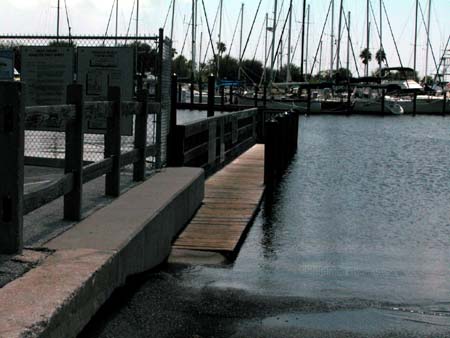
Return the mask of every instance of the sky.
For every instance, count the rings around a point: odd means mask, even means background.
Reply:
[[[0,34],[26,34],[35,35],[56,33],[57,0],[0,0]],[[66,3],[73,35],[101,35],[105,33],[114,0],[61,0],[61,19],[60,28],[61,34],[67,34],[68,30],[65,7]],[[413,67],[415,0],[384,0],[403,65]],[[227,0],[223,0],[223,10],[222,39],[229,50],[242,3],[244,3],[244,17],[243,40],[246,41],[260,0]],[[166,21],[165,34],[170,36],[171,16],[169,9],[172,0],[140,0],[139,33],[146,35],[155,35]],[[432,0],[430,40],[438,63],[450,33],[450,0]],[[366,0],[343,0],[344,12],[351,12],[351,35],[360,73],[364,71],[358,56],[366,44]],[[191,54],[191,33],[188,32],[192,5],[192,0],[176,0],[174,32],[174,47],[189,59]],[[330,0],[309,0],[310,10],[309,30],[307,66],[309,72],[320,41],[320,37]],[[262,1],[245,57],[263,60],[264,54],[264,22],[266,13],[269,13],[269,24],[272,25],[274,0],[261,0]],[[135,13],[131,16],[135,0],[119,0],[118,33],[125,35],[130,25],[130,35],[135,33]],[[419,22],[417,52],[417,69],[422,76],[425,70],[426,30],[419,10]],[[390,66],[400,66],[386,17],[383,12],[383,43]],[[379,26],[379,0],[371,0],[376,22],[371,13],[370,50],[374,56],[380,45],[379,38],[375,25]],[[292,53],[301,33],[302,0],[293,0]],[[208,33],[201,0],[198,0],[198,21],[197,54],[200,48],[200,37],[203,36],[202,44],[202,60],[208,40]],[[330,68],[330,18],[323,37],[321,70]],[[211,28],[221,0],[204,0],[210,26]],[[280,21],[277,31],[277,42],[280,35],[289,4],[289,0],[278,0],[278,6]],[[347,34],[343,33],[340,58],[345,67],[347,46]],[[239,53],[239,26],[238,26],[230,54],[237,57]],[[339,6],[340,0],[335,0],[335,37],[337,40]],[[420,5],[427,21],[428,0],[419,0]],[[293,58],[293,63],[300,65],[300,45],[299,43]],[[108,34],[113,35],[115,31],[115,15],[112,16]],[[430,74],[435,72],[434,62],[430,52],[428,67]],[[286,62],[287,46],[287,31],[283,45],[284,62]],[[214,40],[218,41],[218,23],[212,34]],[[356,67],[352,56],[350,68],[355,74]],[[372,61],[370,72],[378,66]],[[317,61],[314,70],[316,74],[319,65]],[[336,40],[333,47],[336,51]]]

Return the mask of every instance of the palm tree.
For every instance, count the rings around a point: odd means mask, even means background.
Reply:
[[[386,54],[383,48],[381,48],[376,52],[375,59],[376,59],[378,63],[380,68],[381,68],[381,64],[385,61],[386,61]]]
[[[366,48],[362,50],[359,56],[361,58],[362,62],[365,66],[365,73],[367,77],[368,75],[368,70],[369,72],[368,65],[369,63],[372,59],[372,55],[369,49],[367,48]]]
[[[223,53],[227,50],[226,45],[222,42],[218,42],[217,45],[218,53],[220,56],[224,54]]]

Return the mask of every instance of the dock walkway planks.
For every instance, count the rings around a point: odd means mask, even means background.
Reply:
[[[239,247],[248,227],[256,214],[264,192],[264,145],[255,145],[220,171],[209,178],[205,184],[205,197],[202,205],[190,223],[175,242],[173,246],[176,249],[184,249],[206,251],[218,251],[224,253],[235,254]]]

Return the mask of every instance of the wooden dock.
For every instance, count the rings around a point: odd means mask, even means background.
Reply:
[[[246,234],[247,230],[256,214],[264,192],[264,145],[255,145],[250,149],[206,181],[205,188],[205,197],[202,205],[190,223],[175,242],[172,248],[205,251],[214,251],[233,255],[237,252]]]

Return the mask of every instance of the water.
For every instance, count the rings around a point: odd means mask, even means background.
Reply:
[[[170,266],[164,271],[150,275],[135,296],[131,297],[126,311],[122,310],[106,327],[106,332],[130,315],[145,320],[147,315],[129,309],[149,310],[149,297],[158,304],[158,311],[178,318],[176,314],[194,313],[189,321],[183,322],[178,332],[199,332],[194,323],[200,322],[206,336],[213,331],[217,337],[242,336],[296,336],[301,332],[307,337],[341,337],[337,332],[346,332],[342,337],[381,336],[424,337],[450,337],[450,119],[446,117],[425,117],[316,116],[300,118],[299,150],[273,197],[266,198],[235,263],[221,267],[193,266]],[[169,304],[161,304],[150,297],[162,284],[172,296]],[[212,304],[214,315],[204,309],[205,304]],[[217,307],[227,309],[218,313]]]
[[[273,204],[267,203],[258,216],[241,253],[232,268],[219,271],[209,268],[198,268],[190,273],[217,279],[216,284],[231,285],[251,291],[322,298],[337,297],[354,297],[381,301],[429,304],[435,302],[450,302],[450,118],[419,117],[383,118],[353,116],[349,118],[322,116],[301,119],[299,151],[274,197]]]

